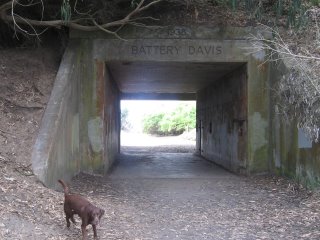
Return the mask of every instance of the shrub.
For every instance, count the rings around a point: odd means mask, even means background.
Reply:
[[[143,120],[143,131],[146,133],[160,135],[178,135],[189,129],[195,128],[196,114],[196,109],[194,105],[188,104],[181,104],[171,112],[164,112],[155,114],[147,115]]]

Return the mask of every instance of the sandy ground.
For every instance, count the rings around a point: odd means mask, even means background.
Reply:
[[[192,140],[188,140],[188,138],[183,136],[173,137],[158,137],[156,138],[150,135],[138,133],[130,133],[122,131],[121,134],[121,151],[127,151],[125,152],[135,151],[146,152],[144,151],[153,152],[160,152],[187,153],[191,153],[195,152],[196,148],[196,142]]]
[[[184,136],[174,137],[158,137],[157,136],[156,141],[154,141],[155,137],[150,135],[138,133],[133,133],[121,131],[121,146],[144,146],[148,147],[157,146],[169,146],[177,145],[175,146],[190,146],[190,148],[195,148],[195,141],[189,140],[183,137]]]
[[[179,139],[156,139],[158,145],[151,144],[152,138],[147,138],[148,146],[130,146],[130,137],[123,139],[129,142],[122,150],[119,160],[109,175],[102,177],[80,174],[70,183],[72,191],[84,195],[97,205],[105,209],[106,213],[98,230],[99,239],[126,239],[130,240],[155,239],[307,239],[320,239],[320,205],[319,194],[308,191],[286,179],[269,177],[246,177],[236,176],[192,154],[195,145],[180,145]],[[0,239],[8,240],[17,239],[80,239],[80,223],[67,230],[64,218],[63,207],[63,194],[46,188],[34,176],[30,167],[30,156],[44,110],[49,97],[59,58],[53,51],[43,50],[19,50],[0,51],[0,235]],[[90,240],[93,232],[89,228]]]

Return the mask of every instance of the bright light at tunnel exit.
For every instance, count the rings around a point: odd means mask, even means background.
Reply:
[[[180,104],[187,104],[192,106],[196,106],[196,101],[175,101],[167,100],[163,101],[159,100],[121,100],[121,112],[125,111],[129,112],[128,113],[127,119],[130,124],[132,127],[130,131],[135,132],[142,132],[142,121],[144,117],[145,116],[151,114],[163,112],[170,112],[177,108]]]

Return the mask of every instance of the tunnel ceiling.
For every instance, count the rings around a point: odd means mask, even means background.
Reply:
[[[214,81],[233,71],[245,63],[184,63],[162,62],[108,62],[107,66],[113,78],[117,83],[119,88],[122,93],[195,93],[199,90],[209,85]]]

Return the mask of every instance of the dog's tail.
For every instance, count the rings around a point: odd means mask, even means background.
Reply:
[[[68,187],[63,180],[59,179],[58,181],[62,186],[64,190],[65,195],[69,194],[69,188]]]

